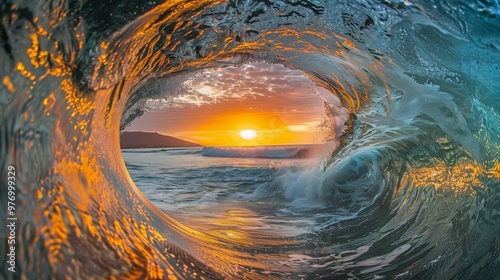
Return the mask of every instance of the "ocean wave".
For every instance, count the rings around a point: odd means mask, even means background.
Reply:
[[[202,150],[201,155],[208,157],[218,157],[251,158],[274,158],[278,159],[289,158],[306,158],[312,154],[312,148],[300,147],[206,147]]]
[[[141,3],[130,1],[38,1],[28,4],[15,0],[1,5],[0,52],[0,121],[1,125],[0,152],[2,175],[11,166],[16,169],[16,221],[15,266],[11,266],[5,253],[0,257],[2,276],[7,279],[67,278],[294,279],[370,278],[449,279],[494,279],[500,269],[499,172],[500,52],[500,20],[497,1],[174,1]],[[193,229],[158,210],[136,187],[124,165],[119,146],[119,131],[144,112],[146,99],[186,94],[184,81],[204,69],[238,65],[257,61],[276,63],[304,72],[313,82],[334,94],[350,114],[336,150],[327,150],[315,169],[285,170],[278,181],[289,187],[285,196],[294,201],[321,201],[320,210],[339,214],[333,219],[329,215],[313,233],[293,237],[268,234],[267,238],[255,238],[240,227],[223,230]],[[0,184],[1,216],[6,222],[9,187],[5,176]],[[1,252],[10,251],[2,231]],[[225,221],[214,218],[213,225],[225,225]],[[211,149],[215,153],[236,152]]]

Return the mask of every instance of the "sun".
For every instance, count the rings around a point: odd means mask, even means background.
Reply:
[[[249,129],[247,130],[241,130],[240,129],[239,134],[243,139],[247,140],[251,140],[253,139],[257,136],[257,132],[255,130]]]

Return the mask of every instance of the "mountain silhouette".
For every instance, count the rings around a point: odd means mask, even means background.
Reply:
[[[139,132],[141,131],[131,132],[127,131],[121,133],[120,138],[120,144],[122,149],[137,148],[156,148],[179,147],[201,147],[201,145],[173,137],[164,135],[158,133],[146,132]]]

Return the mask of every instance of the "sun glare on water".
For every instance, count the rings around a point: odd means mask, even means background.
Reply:
[[[241,130],[240,132],[239,130],[239,134],[243,139],[247,140],[251,140],[253,139],[257,136],[257,132],[254,130]]]

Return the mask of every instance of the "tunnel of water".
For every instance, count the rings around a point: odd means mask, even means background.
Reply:
[[[15,263],[11,265],[7,253],[0,256],[2,275],[7,279],[57,278],[252,279],[331,279],[336,277],[408,279],[495,279],[500,271],[500,164],[500,81],[500,13],[498,1],[213,1],[198,0],[137,3],[106,1],[4,1],[0,6],[0,80],[1,135],[0,142],[2,224],[15,217],[15,245],[8,243],[11,230],[2,226],[0,252],[9,252],[14,245]],[[324,156],[325,162],[315,172],[315,195],[328,205],[321,210],[339,213],[339,219],[325,221],[312,232],[291,237],[278,234],[255,240],[240,229],[232,237],[190,227],[159,210],[137,189],[123,162],[119,144],[119,131],[143,113],[147,100],[161,96],[187,94],[183,83],[204,69],[241,65],[252,62],[276,63],[304,72],[316,85],[330,91],[351,114],[337,148]],[[15,211],[8,210],[12,190],[8,177],[15,177]]]

